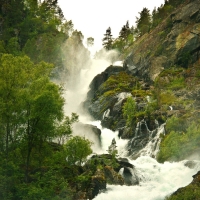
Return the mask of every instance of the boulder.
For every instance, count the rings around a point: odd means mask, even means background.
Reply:
[[[74,135],[79,135],[84,137],[88,139],[93,142],[93,143],[95,147],[101,147],[101,130],[95,126],[90,124],[84,124],[79,122],[79,123],[74,124],[73,128],[74,130]]]
[[[98,169],[94,175],[93,175],[91,179],[90,194],[91,194],[90,199],[92,199],[103,190],[107,189],[106,188],[106,181],[103,170]]]
[[[107,183],[115,185],[124,185],[124,180],[120,174],[114,171],[114,169],[110,166],[105,166],[104,168],[104,172],[106,180]]]

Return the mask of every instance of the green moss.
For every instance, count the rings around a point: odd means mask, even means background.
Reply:
[[[125,73],[126,72],[121,72],[116,75],[113,75],[109,77],[107,81],[102,84],[100,88],[101,93],[106,96],[108,94],[105,92],[110,91],[110,94],[112,90],[112,94],[116,93],[125,92],[129,92],[133,89],[132,88],[136,83],[137,79],[134,77]]]
[[[168,69],[167,69],[162,72],[161,73],[157,79],[156,78],[155,84],[156,88],[168,90],[178,90],[186,87],[185,78],[185,70],[182,68],[172,67]]]

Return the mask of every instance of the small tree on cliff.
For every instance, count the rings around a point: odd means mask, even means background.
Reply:
[[[108,50],[110,50],[112,46],[113,40],[111,32],[111,28],[110,27],[105,31],[107,32],[103,35],[106,36],[102,39],[104,48]]]
[[[119,34],[119,38],[120,38],[125,41],[126,41],[128,37],[131,32],[131,30],[129,26],[129,20],[128,22],[127,20],[126,25],[123,26]]]
[[[140,12],[139,11],[140,17],[138,17],[140,18],[136,17],[136,26],[140,34],[140,36],[144,35],[146,33],[150,30],[151,22],[151,17],[150,10],[146,8],[142,8],[144,9]]]

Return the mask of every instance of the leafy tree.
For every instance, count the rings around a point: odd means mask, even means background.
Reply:
[[[140,18],[136,17],[136,26],[140,34],[139,35],[141,36],[148,32],[150,30],[151,22],[151,18],[150,11],[149,9],[145,7],[140,13],[139,11],[140,17],[138,17]]]
[[[0,55],[6,53],[5,45],[4,41],[0,41]]]
[[[74,28],[73,22],[71,20],[67,21],[67,19],[61,26],[61,31],[67,35],[67,36],[71,36],[74,30],[73,28]]]
[[[103,41],[103,45],[105,49],[110,50],[112,46],[113,40],[111,32],[111,28],[110,27],[105,31],[107,32],[103,35],[105,36],[102,41]]]
[[[52,70],[52,66],[43,62],[36,65],[33,64],[28,57],[15,57],[11,55],[4,54],[1,59],[0,64],[0,95],[1,93],[0,104],[1,108],[0,115],[0,122],[2,126],[2,129],[0,137],[2,146],[2,152],[8,163],[10,152],[17,147],[19,148],[22,153],[21,155],[25,165],[25,178],[28,183],[29,172],[32,156],[33,151],[37,152],[38,165],[40,166],[44,157],[41,156],[42,150],[46,146],[46,142],[56,137],[55,132],[55,121],[60,121],[63,117],[63,107],[64,101],[61,95],[61,88],[50,81],[49,76]]]
[[[65,141],[71,136],[72,132],[72,125],[74,122],[78,122],[78,115],[76,113],[72,113],[71,118],[67,116],[65,118],[60,124],[60,122],[56,122],[58,123],[56,129],[56,133],[57,131],[56,135],[58,139],[58,143],[60,144],[64,144]]]
[[[161,143],[160,150],[158,154],[158,159],[161,163],[162,162],[169,160],[177,161],[185,159],[194,153],[195,153],[199,152],[200,132],[199,122],[195,122],[189,123],[186,121],[182,119],[177,119],[175,116],[167,121],[167,126],[168,134],[164,137],[162,142]]]
[[[87,139],[83,138],[79,136],[75,136],[68,140],[66,144],[65,145],[66,158],[68,163],[72,165],[78,164],[79,165],[86,161],[87,156],[91,154],[92,152],[91,145],[92,143]]]
[[[18,38],[16,37],[11,38],[8,42],[7,48],[7,52],[16,56],[20,55],[21,51],[20,50],[20,46],[18,42]]]

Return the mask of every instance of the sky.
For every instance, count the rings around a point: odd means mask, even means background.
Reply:
[[[130,27],[135,24],[136,16],[139,17],[139,11],[140,13],[145,6],[151,11],[156,7],[156,8],[163,4],[164,4],[164,0],[58,0],[58,4],[59,4],[64,14],[66,20],[72,20],[74,25],[74,29],[81,31],[84,36],[85,40],[89,37],[94,37],[94,45],[93,49],[98,50],[102,48],[102,40],[107,28],[110,26],[113,37],[116,38],[119,36],[119,33],[123,25],[125,25],[128,19]]]

